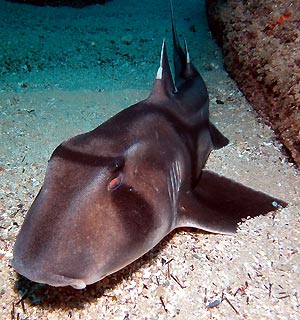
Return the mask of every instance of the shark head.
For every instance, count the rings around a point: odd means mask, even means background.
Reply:
[[[166,184],[161,175],[163,165],[153,152],[149,153],[147,145],[141,142],[133,142],[127,146],[108,152],[109,144],[98,137],[99,132],[90,132],[73,138],[57,147],[49,161],[43,186],[28,212],[14,248],[14,258],[12,264],[17,271],[31,280],[55,286],[69,285],[79,289],[83,288],[88,284],[95,282],[127,265],[145,253],[161,239],[159,232],[165,223],[157,212],[152,199],[158,200],[167,194]]]

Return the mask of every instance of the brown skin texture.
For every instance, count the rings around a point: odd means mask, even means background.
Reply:
[[[265,122],[273,128],[278,137],[284,145],[288,154],[294,163],[300,166],[300,65],[299,61],[300,41],[299,21],[300,17],[300,1],[289,1],[279,0],[273,1],[253,0],[249,1],[229,0],[225,2],[220,0],[207,0],[207,14],[210,27],[217,41],[222,46],[225,66],[229,73],[233,77],[244,94]]]

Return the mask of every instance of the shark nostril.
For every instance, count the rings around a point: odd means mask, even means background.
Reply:
[[[76,289],[84,289],[86,286],[85,282],[81,280],[73,279],[72,279],[73,281],[69,283],[69,285]]]

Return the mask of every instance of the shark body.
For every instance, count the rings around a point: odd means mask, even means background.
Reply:
[[[225,146],[229,142],[209,120],[209,100],[206,86],[202,78],[190,60],[188,49],[180,47],[172,16],[175,82],[172,78],[164,41],[162,47],[160,64],[152,91],[148,98],[120,112],[92,131],[74,137],[64,142],[55,149],[49,161],[43,186],[28,212],[15,244],[12,264],[17,272],[33,281],[56,286],[70,286],[81,289],[121,269],[146,253],[171,231],[180,227],[193,227],[215,233],[234,233],[241,218],[252,217],[275,210],[279,206],[286,206],[285,202],[249,188],[203,168],[211,151]]]

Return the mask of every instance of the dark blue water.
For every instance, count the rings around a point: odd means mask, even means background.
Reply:
[[[151,88],[159,61],[160,48],[163,38],[166,38],[169,51],[171,57],[171,33],[169,1],[128,1],[116,0],[110,1],[103,5],[96,5],[78,9],[63,7],[56,8],[50,7],[37,7],[29,5],[8,2],[0,0],[0,70],[1,74],[0,85],[0,90],[8,91],[13,90],[17,91],[63,89],[73,90],[80,89],[101,90],[133,88],[138,89],[144,89]],[[181,39],[187,39],[193,61],[200,70],[207,71],[211,70],[213,63],[222,65],[220,53],[211,39],[205,16],[204,0],[190,0],[188,1],[174,1],[174,8],[178,32]]]

